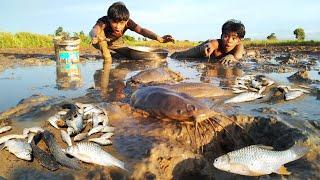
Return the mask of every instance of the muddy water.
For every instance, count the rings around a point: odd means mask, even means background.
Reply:
[[[203,101],[218,111],[231,115],[238,114],[246,114],[262,117],[257,118],[241,116],[235,118],[250,134],[245,133],[228,120],[224,119],[222,125],[228,129],[229,135],[218,126],[205,128],[211,132],[215,131],[219,134],[207,133],[202,133],[203,139],[197,139],[198,144],[195,144],[195,139],[200,137],[193,135],[194,127],[189,127],[176,123],[163,121],[148,117],[143,117],[138,113],[131,111],[127,104],[109,104],[110,101],[119,101],[126,102],[132,91],[124,85],[125,81],[141,70],[148,68],[153,68],[166,66],[182,74],[187,82],[209,82],[227,89],[232,85],[235,78],[253,72],[266,75],[280,84],[291,84],[286,78],[296,71],[288,73],[269,73],[256,69],[259,65],[251,61],[241,66],[235,66],[227,67],[201,61],[179,61],[168,58],[166,62],[142,62],[116,61],[111,65],[103,66],[101,61],[83,63],[80,67],[81,73],[81,85],[70,85],[71,88],[59,88],[56,66],[44,66],[38,67],[9,69],[0,74],[0,84],[10,88],[16,87],[19,89],[11,93],[1,92],[0,99],[4,99],[9,96],[5,102],[1,101],[0,107],[4,110],[15,105],[18,101],[35,93],[40,93],[53,97],[65,96],[69,98],[85,99],[86,102],[100,102],[110,113],[111,124],[118,130],[112,140],[114,146],[103,148],[128,164],[130,174],[125,176],[137,179],[230,179],[240,178],[244,179],[248,178],[219,171],[212,166],[214,158],[227,152],[252,144],[262,144],[281,147],[290,145],[291,141],[285,142],[281,141],[288,132],[297,135],[289,128],[296,127],[316,134],[320,132],[306,122],[310,120],[320,121],[319,116],[319,101],[314,94],[306,95],[293,101],[274,103],[255,101],[256,102],[234,104],[225,106],[221,98],[204,98]],[[299,161],[291,163],[288,168],[294,173],[291,177],[299,179],[305,177],[311,179],[319,178],[319,155],[315,157],[305,158]],[[14,126],[25,127],[32,125],[39,125],[43,126],[44,122],[35,122],[22,121],[13,123]],[[312,67],[312,79],[318,80],[318,65]],[[273,108],[277,111],[273,114],[258,110],[262,108]],[[8,172],[14,168],[13,164],[10,169],[6,169],[0,174],[8,178]],[[283,177],[276,175],[261,177],[267,179],[279,179]],[[85,173],[98,166],[86,165]],[[42,170],[36,162],[32,162],[30,166]],[[6,151],[5,158],[8,164],[11,156]],[[279,119],[284,120],[286,124],[276,123]],[[106,67],[111,67],[111,72],[106,71]],[[18,164],[24,166],[28,166],[26,162]],[[201,153],[200,143],[204,145]],[[60,173],[69,170],[63,169]],[[87,90],[91,87],[96,89]],[[240,140],[235,143],[234,139]]]
[[[55,65],[47,66],[18,67],[13,69],[7,69],[0,74],[0,83],[2,88],[0,90],[0,112],[5,110],[16,105],[21,99],[31,96],[33,94],[42,94],[47,96],[51,96],[55,97],[64,96],[68,98],[73,98],[78,97],[84,95],[87,89],[94,86],[93,75],[97,69],[100,69],[102,65],[102,61],[92,61],[79,64],[79,79],[77,84],[67,86],[65,85],[60,86],[59,81],[67,81],[62,77],[57,75],[58,70]]]

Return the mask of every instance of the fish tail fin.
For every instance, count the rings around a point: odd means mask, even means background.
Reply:
[[[289,175],[292,173],[288,171],[286,167],[282,166],[277,170],[277,172],[275,173],[282,175]]]
[[[297,142],[297,143],[293,145],[290,149],[291,152],[296,156],[295,159],[298,159],[305,155],[309,150],[309,148],[304,146],[302,142]]]

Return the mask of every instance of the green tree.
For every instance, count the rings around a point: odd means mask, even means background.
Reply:
[[[57,36],[62,35],[63,31],[63,27],[59,26],[55,31],[55,36]]]
[[[293,32],[296,38],[296,39],[300,40],[304,40],[305,38],[305,34],[304,29],[300,28],[298,28],[293,31],[295,32]]]
[[[275,34],[276,33],[271,33],[268,37],[267,35],[267,39],[270,40],[277,40],[277,38]]]

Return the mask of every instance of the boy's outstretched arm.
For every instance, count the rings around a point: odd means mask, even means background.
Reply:
[[[170,42],[174,42],[174,40],[172,36],[170,35],[166,35],[161,37],[156,34],[153,32],[145,28],[143,28],[138,25],[137,25],[134,30],[137,33],[143,36],[153,40],[157,40],[158,42],[165,43]]]
[[[235,47],[234,51],[234,55],[233,53],[235,59],[238,60],[242,59],[242,58],[244,54],[244,47],[242,43],[241,42]]]

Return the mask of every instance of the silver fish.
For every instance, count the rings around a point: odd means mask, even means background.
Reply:
[[[92,136],[91,135],[96,133],[101,132],[101,131],[104,127],[105,126],[99,125],[93,128],[88,132],[88,136]]]
[[[114,132],[115,131],[115,127],[108,126],[104,126],[101,130],[101,132],[105,133],[110,132]]]
[[[234,103],[245,102],[250,101],[264,97],[265,96],[258,93],[252,92],[245,92],[243,93],[242,93],[232,98],[225,101],[224,103]]]
[[[87,133],[81,133],[77,135],[74,137],[74,140],[75,142],[84,140],[87,136]]]
[[[111,138],[114,134],[115,133],[109,132],[104,134],[99,138],[103,138],[107,139]]]
[[[80,133],[82,131],[86,124],[84,124],[83,117],[81,114],[77,113],[76,117],[72,117],[72,120],[67,120],[66,122],[67,126],[72,128],[74,129],[76,133]]]
[[[28,138],[27,142],[30,143],[31,143],[33,139],[36,134],[34,133],[30,133],[28,134]]]
[[[104,121],[104,115],[103,114],[99,114],[93,113],[92,117],[92,121],[93,127],[96,127],[97,126]]]
[[[75,134],[76,134],[76,132],[72,127],[68,127],[67,130],[68,135],[71,136]]]
[[[8,135],[0,137],[0,146],[3,142],[4,143],[9,140],[12,139],[23,139],[27,138],[28,135],[23,135],[12,134]]]
[[[238,174],[249,176],[259,176],[268,174],[275,173],[286,175],[291,174],[287,170],[283,165],[287,163],[298,159],[302,157],[308,150],[308,148],[300,146],[297,144],[287,150],[283,151],[272,151],[273,148],[268,146],[254,145],[250,146],[231,152],[230,152],[215,159],[213,165],[218,169]]]
[[[13,128],[10,126],[3,126],[5,127],[1,127],[0,130],[0,134],[11,130]]]
[[[5,146],[8,150],[8,151],[12,153],[19,158],[25,160],[30,161],[31,159],[32,149],[30,144],[24,141],[20,140],[9,140],[5,142]]]
[[[72,142],[70,137],[68,133],[63,130],[61,130],[61,136],[62,140],[68,144],[68,146],[72,146]]]
[[[298,97],[302,96],[304,93],[301,91],[290,91],[286,93],[285,94],[285,100],[289,101],[290,100],[296,99]]]
[[[57,129],[59,129],[58,125],[57,124],[57,120],[58,122],[61,118],[62,117],[58,114],[57,114],[53,116],[51,116],[48,120],[48,121],[51,125]]]
[[[26,135],[31,132],[32,133],[36,133],[37,135],[38,132],[42,132],[45,130],[43,128],[39,127],[35,126],[37,127],[25,128],[24,127],[23,134]]]
[[[71,155],[82,161],[89,163],[92,163],[104,166],[115,166],[125,170],[124,163],[103,150],[101,147],[93,143],[83,142],[81,142],[77,144],[66,149],[66,153]]]
[[[100,138],[102,137],[98,138],[92,138],[87,141],[92,142],[94,142],[100,145],[111,145],[112,143],[112,141],[111,140],[106,138]]]

